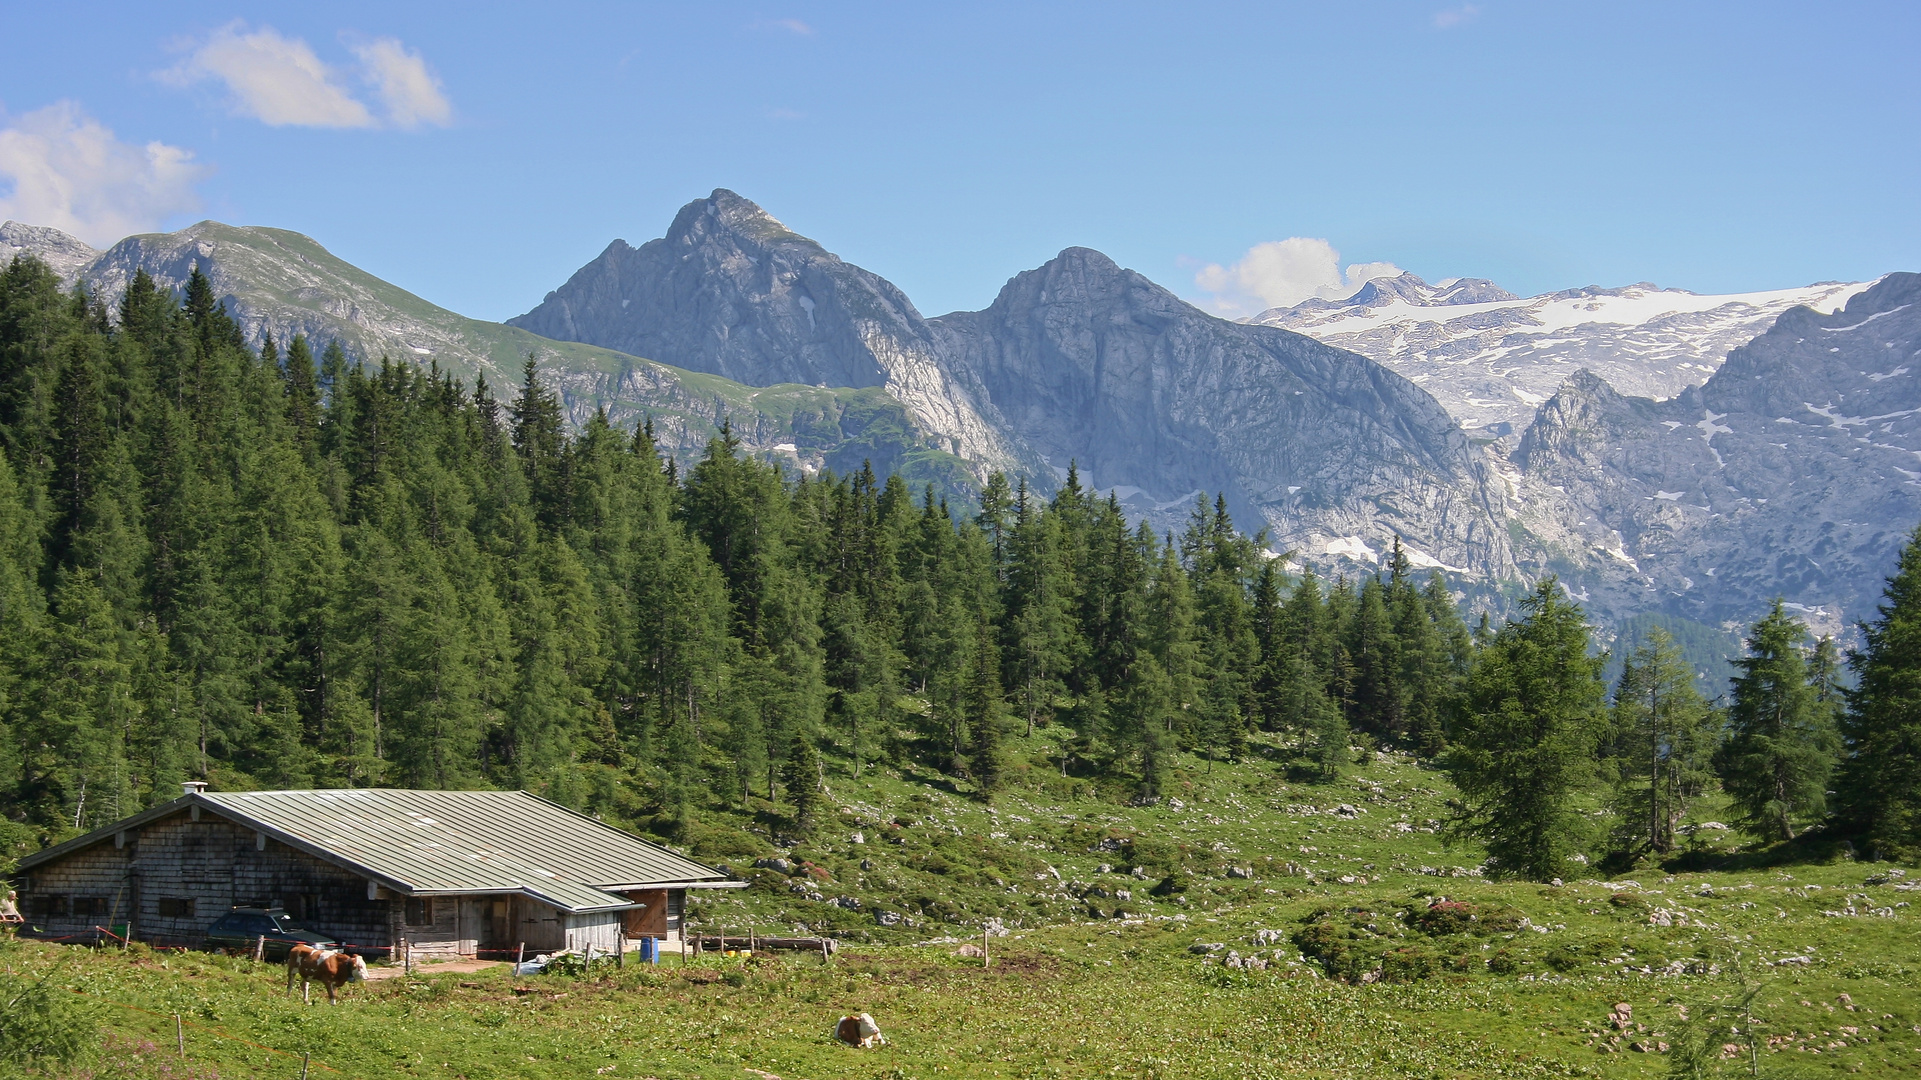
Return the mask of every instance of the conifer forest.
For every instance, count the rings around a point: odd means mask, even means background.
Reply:
[[[1460,793],[1450,831],[1485,844],[1493,869],[1546,880],[1578,851],[1668,852],[1688,803],[1718,785],[1755,834],[1787,840],[1818,826],[1892,853],[1921,846],[1921,552],[1911,547],[1856,652],[1813,640],[1779,605],[1749,630],[1732,685],[1706,693],[1663,635],[1616,643],[1626,663],[1611,686],[1586,617],[1551,579],[1515,596],[1510,620],[1462,610],[1441,572],[1418,573],[1397,548],[1377,575],[1325,581],[1238,527],[1220,499],[1202,499],[1179,534],[1157,535],[1069,475],[1045,493],[995,474],[965,508],[890,476],[803,474],[746,458],[724,423],[697,461],[663,457],[646,427],[619,431],[599,415],[575,429],[531,356],[519,386],[497,387],[296,338],[252,350],[198,273],[178,298],[136,275],[117,311],[62,288],[45,265],[22,257],[0,273],[0,832],[13,856],[172,798],[195,777],[228,789],[335,786],[518,787],[666,835],[702,809],[765,801],[806,831],[832,778],[911,762],[983,800],[1034,771],[1085,779],[1118,803],[1159,799],[1174,755],[1234,761],[1254,732],[1285,733],[1307,774],[1337,778],[1366,747],[1405,750],[1448,769]],[[1072,732],[1044,761],[1027,748],[1041,726]]]

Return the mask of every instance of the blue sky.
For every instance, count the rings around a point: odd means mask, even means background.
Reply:
[[[951,4],[699,3],[102,5],[87,10],[15,2],[0,10],[0,215],[80,230],[93,242],[207,218],[307,232],[346,259],[449,308],[496,320],[524,311],[617,236],[637,244],[662,233],[678,206],[724,185],[845,257],[896,281],[927,314],[986,305],[1007,278],[1079,243],[1223,313],[1340,286],[1345,265],[1389,263],[1429,277],[1486,276],[1520,293],[1644,280],[1706,292],[1748,291],[1921,268],[1921,4],[1406,3],[1357,4]]]

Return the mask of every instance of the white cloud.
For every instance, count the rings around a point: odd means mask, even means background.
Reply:
[[[812,26],[799,19],[793,18],[785,18],[773,20],[762,20],[752,24],[755,29],[777,29],[786,31],[796,36],[809,37],[814,36],[816,32]]]
[[[0,218],[60,229],[100,247],[132,234],[157,229],[167,217],[197,209],[201,203],[193,186],[209,171],[188,150],[153,141],[141,147],[123,142],[74,102],[65,101],[19,116],[0,130]]]
[[[183,86],[214,78],[225,83],[232,95],[234,110],[273,126],[304,126],[338,128],[362,128],[375,126],[376,120],[369,110],[340,84],[336,71],[322,62],[304,40],[285,38],[268,26],[249,33],[242,22],[234,22],[216,31],[177,66],[160,74],[164,81]]]
[[[1225,317],[1245,317],[1272,307],[1292,306],[1312,297],[1339,299],[1350,295],[1370,279],[1400,275],[1401,269],[1388,261],[1353,264],[1341,271],[1339,252],[1325,239],[1296,237],[1254,245],[1233,265],[1208,264],[1195,277],[1196,286],[1212,295],[1208,306]]]
[[[322,61],[305,39],[285,37],[269,26],[251,30],[238,20],[214,32],[176,66],[158,74],[162,81],[182,87],[212,80],[226,85],[234,111],[271,125],[333,128],[418,127],[425,123],[446,126],[452,119],[452,107],[423,57],[394,38],[380,38],[353,46],[359,80],[371,87],[384,112],[380,115],[350,89],[342,72]]]
[[[1480,9],[1476,4],[1466,3],[1456,8],[1446,9],[1436,13],[1432,18],[1433,26],[1438,29],[1449,29],[1474,19],[1480,14]]]
[[[415,128],[425,122],[445,127],[452,119],[452,106],[443,93],[441,84],[418,52],[409,51],[398,39],[382,38],[352,48],[368,81],[372,83],[385,106],[389,124],[402,128]]]

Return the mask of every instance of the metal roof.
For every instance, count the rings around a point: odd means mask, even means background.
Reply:
[[[527,792],[372,789],[318,789],[193,794],[21,860],[22,870],[198,803],[223,816],[410,895],[525,893],[571,912],[604,911],[634,906],[611,889],[738,885],[721,872]]]

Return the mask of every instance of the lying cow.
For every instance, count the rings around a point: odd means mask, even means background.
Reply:
[[[304,944],[296,944],[291,948],[287,960],[287,990],[290,995],[295,978],[300,977],[304,1002],[310,1003],[310,983],[317,980],[326,987],[329,1004],[337,1004],[337,989],[348,982],[360,982],[366,980],[366,965],[362,958],[339,949],[320,949]]]

